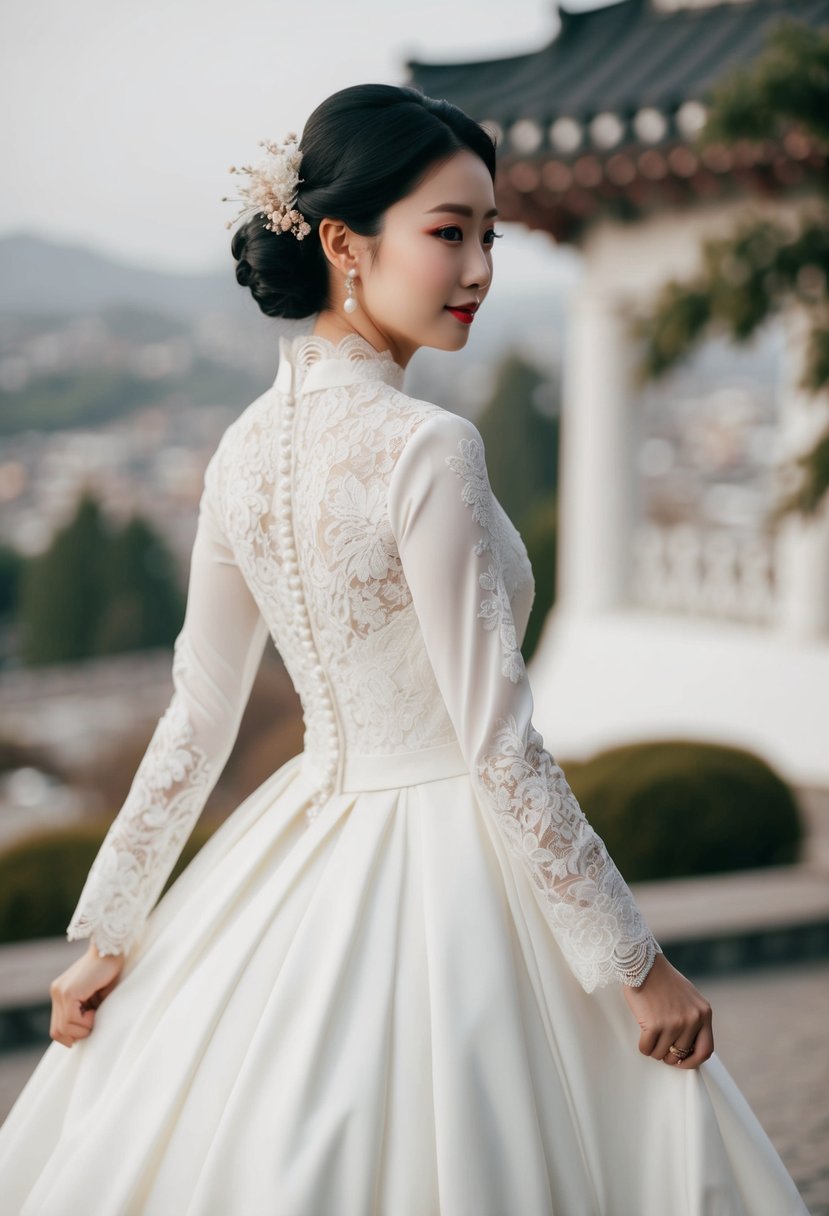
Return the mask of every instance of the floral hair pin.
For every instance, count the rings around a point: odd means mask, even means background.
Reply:
[[[293,206],[301,179],[298,175],[302,154],[297,145],[297,133],[289,132],[281,144],[266,140],[258,140],[259,145],[266,148],[267,155],[255,166],[230,167],[229,173],[246,173],[249,177],[249,185],[240,188],[242,198],[231,199],[224,195],[221,201],[243,201],[245,204],[236,216],[237,220],[247,214],[260,214],[267,218],[266,228],[276,233],[290,231],[299,241],[312,230],[301,212]],[[231,228],[235,220],[225,223],[225,228]]]

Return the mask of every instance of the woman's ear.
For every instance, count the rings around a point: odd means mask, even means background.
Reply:
[[[358,265],[365,260],[365,255],[371,250],[370,262],[373,262],[376,239],[369,238],[356,233],[344,222],[325,217],[318,224],[319,237],[324,255],[334,273],[344,276],[350,267]]]
[[[319,237],[325,257],[334,270],[344,273],[348,266],[352,264],[356,252],[355,243],[355,234],[344,222],[325,217],[319,222],[318,229]]]

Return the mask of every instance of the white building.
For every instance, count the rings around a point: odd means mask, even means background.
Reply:
[[[692,139],[705,119],[704,92],[724,72],[760,52],[770,27],[784,15],[829,27],[829,0],[695,0],[628,0],[585,13],[562,12],[558,35],[539,52],[491,62],[431,65],[409,61],[410,84],[455,102],[499,132],[500,163],[496,194],[502,221],[519,221],[580,247],[585,273],[572,302],[565,366],[559,498],[558,598],[530,667],[536,702],[535,722],[557,756],[579,758],[611,744],[651,738],[680,737],[734,743],[763,754],[787,780],[829,789],[829,498],[816,518],[792,515],[776,526],[765,519],[779,488],[774,472],[782,460],[808,448],[829,419],[826,399],[804,397],[797,387],[804,330],[800,317],[790,316],[768,338],[767,361],[741,380],[720,363],[720,383],[675,375],[643,392],[633,379],[637,350],[628,323],[666,280],[694,274],[704,237],[727,234],[747,204],[777,216],[796,211],[826,168],[822,151],[797,132],[779,142],[695,150]]]

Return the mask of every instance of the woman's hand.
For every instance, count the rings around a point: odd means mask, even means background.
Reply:
[[[689,980],[670,964],[664,954],[657,954],[641,986],[622,985],[625,997],[642,1030],[638,1049],[645,1055],[683,1069],[696,1068],[713,1053],[712,1010],[709,1003]],[[672,1045],[682,1048],[693,1047],[693,1053],[681,1060],[667,1049]]]
[[[92,941],[88,950],[69,967],[51,982],[49,990],[52,1001],[50,1037],[65,1046],[70,1047],[79,1039],[88,1037],[93,1027],[95,1010],[118,982],[126,958],[124,954],[100,955]]]

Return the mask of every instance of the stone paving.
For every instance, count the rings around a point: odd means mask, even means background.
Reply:
[[[796,964],[726,977],[689,977],[712,1004],[715,1046],[721,1060],[738,1083],[793,1176],[812,1216],[829,1216],[829,1051],[825,1027],[829,1026],[829,961]],[[39,1047],[0,1056],[0,1119],[4,1117],[45,1049]]]
[[[722,1061],[740,1087],[790,1171],[812,1216],[829,1216],[829,1045],[826,1038],[829,1025],[829,961],[796,964],[728,977],[690,977],[712,1006],[715,1047]]]

